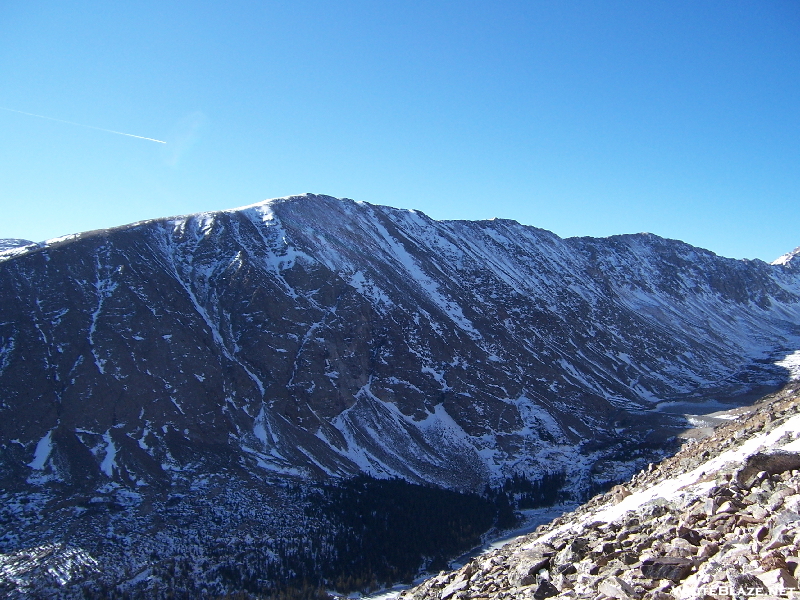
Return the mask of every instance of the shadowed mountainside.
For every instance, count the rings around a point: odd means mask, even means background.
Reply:
[[[677,401],[699,413],[710,397],[720,401],[778,386],[787,380],[787,368],[774,364],[800,347],[800,270],[795,252],[774,263],[721,258],[701,248],[647,234],[567,239],[508,220],[435,221],[420,213],[312,194],[268,201],[239,209],[154,220],[32,244],[16,242],[0,252],[0,476],[2,496],[0,552],[25,551],[26,559],[48,571],[56,546],[67,542],[64,577],[73,582],[100,567],[105,587],[165,589],[195,593],[274,589],[272,578],[320,571],[352,550],[353,528],[313,513],[314,490],[362,474],[479,493],[519,477],[564,482],[558,495],[576,498],[627,475],[670,450],[672,437],[688,424],[668,407]]]

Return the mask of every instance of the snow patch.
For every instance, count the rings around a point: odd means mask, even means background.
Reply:
[[[43,242],[42,241],[42,245],[47,246],[68,241],[76,239],[81,235],[76,233],[74,234],[70,234],[64,235],[54,238],[49,239]]]
[[[359,292],[363,296],[370,300],[376,305],[380,307],[390,307],[394,305],[386,293],[366,277],[363,272],[359,270],[350,277],[349,284]]]
[[[43,470],[47,460],[49,457],[52,450],[52,444],[51,437],[53,429],[51,430],[38,441],[33,461],[27,465],[34,470]]]
[[[113,470],[116,465],[115,461],[116,451],[117,451],[110,434],[110,430],[107,430],[103,435],[103,439],[106,443],[105,452],[105,456],[100,465],[100,469],[110,478],[113,477]]]
[[[795,259],[795,258],[800,256],[800,246],[792,251],[779,257],[770,264],[775,265],[787,265]]]
[[[788,370],[790,380],[793,381],[800,380],[800,350],[796,350],[796,351],[777,362],[775,364]]]

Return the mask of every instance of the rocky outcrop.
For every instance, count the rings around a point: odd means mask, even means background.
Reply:
[[[606,598],[659,600],[744,597],[768,593],[784,597],[797,588],[800,575],[800,471],[795,461],[800,454],[800,385],[794,384],[766,399],[747,417],[717,429],[713,436],[688,446],[678,454],[637,474],[625,487],[625,498],[611,492],[593,498],[589,503],[498,550],[478,557],[458,571],[440,574],[416,588],[403,592],[400,598],[418,600],[450,597],[458,600],[484,598]]]

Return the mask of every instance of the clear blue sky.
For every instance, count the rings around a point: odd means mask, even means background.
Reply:
[[[384,2],[154,1],[120,2],[3,0],[0,4],[0,103],[2,107],[167,141],[167,145],[0,110],[0,237],[42,239],[154,217],[234,207],[293,193],[314,192],[421,210],[437,219],[504,217],[551,230],[564,237],[648,231],[705,247],[725,256],[771,259],[800,245],[800,1],[526,1]]]

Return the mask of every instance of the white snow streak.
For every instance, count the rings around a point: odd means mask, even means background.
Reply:
[[[798,350],[775,363],[775,364],[788,370],[789,372],[789,379],[792,381],[800,380],[800,350]]]
[[[110,430],[107,430],[103,436],[103,438],[106,444],[105,453],[105,457],[101,463],[100,468],[109,478],[113,477],[113,470],[116,465],[115,461],[116,453],[116,448],[110,434]]]
[[[36,470],[43,470],[47,460],[49,457],[52,450],[52,445],[51,436],[53,430],[49,430],[46,435],[41,438],[37,444],[33,461],[27,465]]]

